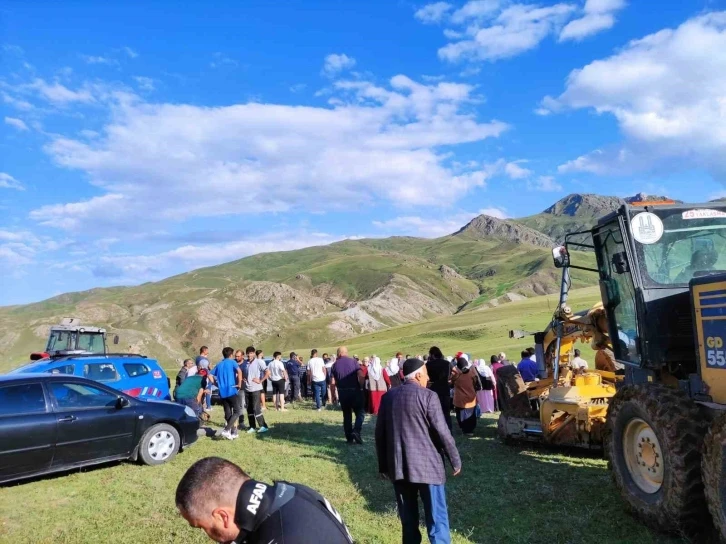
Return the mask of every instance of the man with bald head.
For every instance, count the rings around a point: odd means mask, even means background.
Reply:
[[[347,347],[341,346],[337,351],[336,361],[332,368],[332,383],[337,390],[340,404],[343,414],[343,425],[346,439],[349,444],[363,444],[361,434],[364,417],[363,387],[364,379],[364,373],[357,361],[349,356]],[[354,425],[352,418],[353,411],[356,416]]]
[[[340,515],[324,497],[312,489],[302,485],[285,482],[277,482],[273,485],[253,480],[237,465],[218,457],[208,457],[195,462],[183,476],[176,490],[176,507],[191,527],[202,529],[215,542],[233,544],[352,544],[353,540]]]

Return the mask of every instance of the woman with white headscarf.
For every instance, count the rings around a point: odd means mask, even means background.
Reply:
[[[389,362],[385,370],[390,382],[390,387],[393,388],[400,386],[402,381],[400,375],[399,358],[394,356]]]
[[[482,389],[477,392],[477,400],[482,413],[495,413],[494,391],[496,384],[496,380],[493,371],[486,363],[484,359],[479,359],[477,362],[477,370],[479,374],[482,386]]]
[[[391,382],[388,373],[383,368],[380,360],[377,356],[373,355],[370,360],[367,370],[368,387],[366,392],[368,396],[367,409],[369,414],[377,415],[380,407],[382,396],[391,388]]]

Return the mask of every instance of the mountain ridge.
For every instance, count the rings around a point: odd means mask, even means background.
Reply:
[[[42,348],[49,327],[69,315],[120,334],[124,348],[166,360],[182,360],[203,343],[216,351],[225,345],[259,345],[266,349],[286,349],[328,344],[349,337],[434,317],[491,306],[522,297],[556,292],[560,274],[551,265],[550,248],[568,228],[591,226],[596,214],[612,211],[624,198],[574,194],[568,195],[537,215],[519,219],[500,219],[481,214],[450,235],[432,239],[398,236],[380,239],[349,240],[292,251],[261,254],[180,274],[160,281],[129,287],[94,288],[86,291],[66,293],[41,302],[0,308],[0,351],[6,366],[26,360],[29,353]],[[574,280],[582,286],[595,283],[594,275],[583,274]],[[594,255],[584,253],[580,259],[594,263]]]

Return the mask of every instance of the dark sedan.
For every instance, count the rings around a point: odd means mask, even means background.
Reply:
[[[139,460],[149,465],[161,464],[173,458],[177,452],[196,441],[200,422],[190,408],[168,402],[144,401],[124,394],[97,382],[75,376],[42,374],[0,375],[0,483],[116,460]]]

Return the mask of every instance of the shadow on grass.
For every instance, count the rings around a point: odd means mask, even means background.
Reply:
[[[683,539],[653,533],[625,512],[625,506],[615,490],[600,454],[596,452],[574,452],[527,446],[505,446],[496,436],[496,418],[480,418],[475,438],[466,439],[456,428],[454,434],[463,464],[462,474],[458,478],[449,477],[446,485],[451,529],[473,542],[568,543],[614,543],[619,542],[660,543],[688,542]],[[365,423],[363,436],[366,443],[362,446],[348,445],[344,439],[342,426],[323,422],[276,423],[273,428],[274,440],[284,440],[314,448],[317,454],[346,467],[349,477],[366,501],[366,508],[373,513],[389,513],[395,501],[391,483],[379,478],[373,436],[376,418],[372,417]]]

